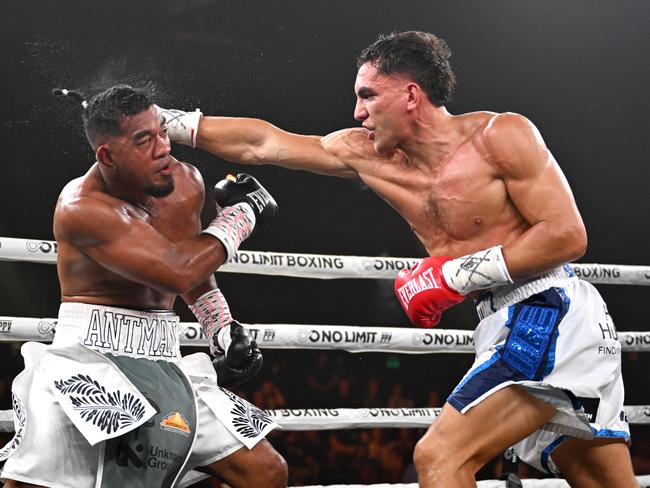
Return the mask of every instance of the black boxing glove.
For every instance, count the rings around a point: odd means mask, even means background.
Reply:
[[[263,356],[249,330],[234,320],[229,325],[219,330],[213,337],[214,346],[220,351],[212,362],[217,374],[217,384],[222,387],[234,387],[246,382],[258,373],[262,367],[263,361]]]
[[[274,218],[278,208],[276,201],[260,183],[253,177],[247,174],[239,174],[233,179],[232,175],[218,182],[215,187],[215,198],[218,205],[223,208],[233,206],[239,203],[247,203],[252,209],[256,217],[254,231],[266,228]]]

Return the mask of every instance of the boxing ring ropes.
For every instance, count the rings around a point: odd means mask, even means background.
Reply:
[[[419,329],[399,327],[367,327],[332,325],[282,324],[247,324],[261,349],[337,349],[355,353],[368,352],[385,352],[409,354],[448,353],[473,353],[472,331],[447,329]],[[419,260],[414,258],[372,257],[281,253],[275,252],[239,251],[233,260],[219,269],[224,272],[285,276],[315,279],[393,279],[399,270],[413,266]],[[441,408],[382,408],[360,409],[338,408],[334,409],[283,409],[266,411],[283,429],[296,431],[373,428],[425,428],[434,422]],[[650,266],[594,264],[573,264],[576,275],[594,284],[632,285],[650,286]],[[51,341],[56,327],[56,318],[0,317],[0,341]],[[0,237],[0,261],[16,261],[55,264],[57,247],[54,241],[20,239]],[[650,331],[635,332],[617,332],[622,351],[650,352]],[[207,346],[207,341],[197,323],[181,322],[181,346]],[[625,410],[630,424],[650,424],[650,405],[626,405]],[[558,488],[569,486],[564,480],[542,479],[524,479],[523,488]],[[418,484],[376,484],[372,485],[331,485],[326,488],[415,488]],[[0,411],[0,432],[14,431],[14,419],[12,410]],[[181,486],[186,487],[208,477],[192,470],[182,481]],[[500,488],[505,486],[505,481],[487,480],[477,482],[480,488]],[[650,486],[650,474],[636,477],[642,487]]]

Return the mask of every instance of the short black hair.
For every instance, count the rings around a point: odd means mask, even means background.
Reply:
[[[398,73],[407,75],[420,85],[431,102],[439,107],[447,104],[451,98],[456,81],[449,60],[451,52],[445,41],[433,34],[419,31],[407,31],[380,35],[377,40],[361,52],[357,59],[357,68],[369,62],[382,74]]]
[[[86,136],[92,147],[96,148],[98,139],[103,136],[116,136],[122,133],[121,121],[125,117],[135,115],[144,111],[153,105],[153,101],[145,89],[135,88],[124,84],[120,84],[111,87],[92,97],[85,108],[83,115],[84,128]]]

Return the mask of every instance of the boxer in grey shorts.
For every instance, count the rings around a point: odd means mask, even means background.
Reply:
[[[255,230],[267,226],[275,212],[275,201],[255,179],[245,174],[219,183],[217,191],[221,212],[202,232],[200,218],[205,196],[203,181],[196,168],[172,158],[165,120],[145,92],[119,84],[91,98],[84,110],[84,129],[97,158],[86,174],[68,183],[59,197],[54,214],[54,232],[58,245],[57,268],[63,300],[53,345],[27,343],[22,348],[26,369],[14,379],[13,390],[16,436],[0,453],[6,461],[2,474],[6,487],[29,486],[84,488],[125,488],[176,487],[186,471],[195,468],[237,487],[286,487],[287,464],[263,437],[276,426],[265,414],[222,387],[241,383],[260,370],[262,355],[247,329],[232,319],[226,302],[212,274],[235,253],[240,243]],[[179,295],[196,314],[210,342],[212,358],[203,353],[180,357],[178,319],[171,309]]]

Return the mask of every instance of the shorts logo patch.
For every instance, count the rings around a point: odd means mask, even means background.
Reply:
[[[161,428],[164,430],[177,433],[188,437],[191,432],[187,421],[183,415],[179,412],[170,412],[160,423]]]
[[[597,415],[600,402],[600,398],[576,397],[577,401],[579,401],[584,411],[585,415],[587,419],[590,423],[596,422]]]

